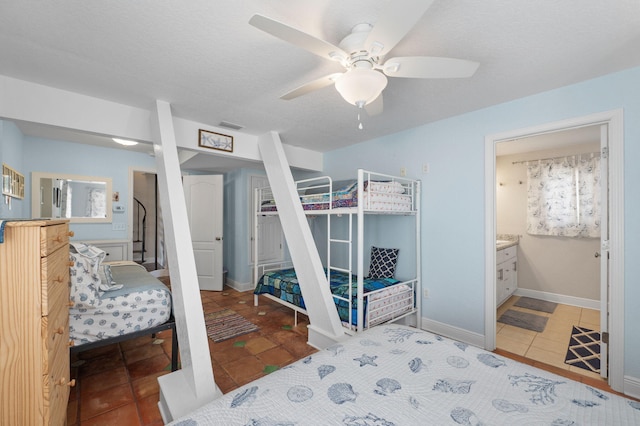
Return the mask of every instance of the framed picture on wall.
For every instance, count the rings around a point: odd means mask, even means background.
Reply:
[[[199,146],[202,147],[224,151],[229,152],[233,152],[233,136],[226,135],[214,132],[199,129]]]

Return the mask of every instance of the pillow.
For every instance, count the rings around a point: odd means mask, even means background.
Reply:
[[[371,256],[369,274],[369,278],[393,278],[394,276],[398,257],[399,249],[383,248],[372,246],[371,251]]]
[[[100,277],[96,272],[94,266],[95,261],[80,254],[71,252],[70,255],[70,260],[73,264],[70,268],[70,299],[74,304],[74,308],[79,308],[97,306],[99,301],[100,294],[99,293]]]
[[[100,292],[114,290],[117,288],[112,288],[112,277],[107,277],[104,269],[102,263],[107,254],[103,250],[97,247],[78,242],[70,242],[70,251],[87,259],[90,264],[90,269],[92,273],[99,277],[99,282],[97,283],[97,287]]]
[[[104,264],[101,269],[104,279],[101,279],[101,283],[100,290],[105,291],[111,291],[120,289],[124,286],[121,284],[117,284],[113,278],[110,264]]]

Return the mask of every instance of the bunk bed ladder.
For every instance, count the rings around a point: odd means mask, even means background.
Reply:
[[[353,284],[352,280],[353,276],[353,261],[352,257],[353,249],[353,214],[348,213],[348,223],[347,238],[344,239],[332,238],[331,223],[331,214],[327,215],[327,279],[330,284],[331,280],[330,277],[332,271],[337,271],[347,273],[349,277],[349,290],[348,294],[349,300],[349,311],[348,324],[351,325],[353,320],[352,316]],[[336,266],[331,263],[332,244],[347,246],[346,247],[348,254],[347,268]]]

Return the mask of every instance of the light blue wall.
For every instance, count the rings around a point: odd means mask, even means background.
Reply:
[[[407,175],[423,179],[422,204],[422,256],[423,286],[429,289],[429,299],[423,301],[423,315],[427,318],[484,335],[484,210],[484,137],[488,135],[620,108],[624,108],[625,159],[625,375],[640,378],[640,310],[636,308],[640,300],[640,231],[640,166],[640,68],[635,68],[437,122],[327,153],[324,159],[326,173],[337,179],[354,176],[356,166],[398,176],[401,167],[406,167]],[[430,172],[424,176],[421,171],[424,163],[430,164]],[[394,234],[394,227],[380,228],[381,233]]]
[[[265,176],[265,171],[243,168],[224,174],[224,238],[223,242],[224,254],[224,267],[228,272],[228,278],[239,284],[246,284],[252,282],[250,252],[250,213],[251,209],[249,192],[251,176]]]
[[[23,162],[27,184],[25,195],[25,200],[30,200],[31,194],[31,172],[54,172],[112,178],[113,191],[120,194],[120,204],[125,207],[125,213],[113,213],[113,224],[121,223],[128,224],[128,208],[129,192],[128,183],[130,167],[138,167],[142,169],[155,169],[155,159],[148,154],[129,151],[116,148],[107,148],[68,142],[29,137],[25,137],[23,145]],[[70,223],[70,229],[75,233],[73,240],[80,240],[127,239],[127,231],[112,231],[112,223],[97,224],[85,223]],[[26,211],[27,215],[31,215],[30,202]]]
[[[14,123],[8,121],[0,120],[0,164],[4,163],[8,166],[27,177],[23,165],[22,147],[24,136]],[[5,203],[4,196],[0,202],[0,218],[24,218],[28,217],[28,211],[29,197],[22,200],[15,198],[11,198],[11,208],[9,211],[9,205]]]

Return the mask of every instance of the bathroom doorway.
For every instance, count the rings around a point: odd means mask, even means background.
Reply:
[[[623,213],[622,191],[623,185],[622,138],[622,111],[616,110],[585,117],[492,135],[486,137],[486,223],[485,227],[486,247],[486,270],[485,283],[486,287],[485,348],[492,350],[496,347],[496,268],[496,222],[497,212],[496,204],[497,196],[496,157],[499,143],[510,141],[520,141],[533,136],[543,135],[571,129],[593,126],[603,129],[601,136],[608,145],[607,157],[610,167],[605,172],[609,185],[609,203],[604,203],[607,208],[609,220],[608,227],[610,238],[603,240],[599,252],[601,254],[612,254],[606,257],[605,267],[602,274],[604,283],[600,289],[600,305],[606,308],[602,309],[601,330],[609,332],[609,385],[615,390],[623,390],[623,322],[624,294],[622,245]],[[607,315],[606,305],[611,306]]]

